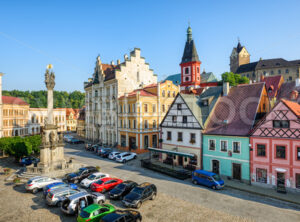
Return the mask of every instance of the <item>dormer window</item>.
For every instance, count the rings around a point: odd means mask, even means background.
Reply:
[[[177,104],[177,110],[182,110],[182,104]]]
[[[290,127],[290,123],[289,120],[273,120],[273,127],[276,128],[288,128]]]

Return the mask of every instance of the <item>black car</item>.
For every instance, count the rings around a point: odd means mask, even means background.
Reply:
[[[65,179],[70,183],[77,183],[91,175],[93,173],[98,172],[97,168],[92,166],[88,166],[88,167],[79,168],[79,170],[78,171],[74,173],[66,174]]]
[[[104,158],[108,158],[109,154],[113,151],[112,150],[111,148],[105,148],[101,150],[100,156]]]
[[[121,222],[119,221],[126,222],[140,222],[142,221],[142,217],[140,213],[138,211],[132,210],[116,210],[115,212],[108,214],[101,219],[100,222]]]
[[[148,183],[147,182],[139,185],[132,189],[130,193],[125,196],[122,201],[125,206],[129,207],[140,208],[140,207],[144,201],[149,200],[149,199],[154,200],[157,194],[157,189],[155,185],[150,183]]]
[[[124,182],[118,185],[112,189],[109,193],[110,200],[111,199],[120,199],[129,193],[134,187],[138,186],[138,184],[136,182],[132,181],[124,181]]]

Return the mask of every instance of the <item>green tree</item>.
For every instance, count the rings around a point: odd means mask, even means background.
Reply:
[[[231,72],[226,72],[222,74],[222,81],[225,82],[229,82],[230,86],[235,86],[239,84],[245,84],[249,83],[249,79],[246,77],[242,77],[238,74],[235,74]]]
[[[28,143],[30,142],[23,140],[25,141],[20,141],[15,143],[13,147],[14,151],[14,156],[16,161],[17,161],[24,156],[27,156],[31,154],[32,152],[32,147],[31,143]]]
[[[35,154],[39,154],[40,153],[41,137],[40,135],[35,135],[33,136],[25,137],[25,139],[23,139],[32,145],[32,150]]]

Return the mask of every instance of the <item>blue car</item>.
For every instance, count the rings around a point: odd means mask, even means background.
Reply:
[[[21,159],[20,164],[22,166],[27,166],[32,164],[37,163],[40,161],[39,158],[28,156],[30,157],[25,157]]]
[[[220,189],[224,188],[224,182],[219,175],[215,173],[202,170],[195,170],[192,175],[192,182],[195,184],[200,184],[209,187],[213,189]]]
[[[58,188],[69,187],[73,189],[77,189],[79,187],[75,184],[67,184],[63,182],[57,182],[50,184],[44,187],[43,190],[43,194],[45,198],[49,192],[53,190]]]

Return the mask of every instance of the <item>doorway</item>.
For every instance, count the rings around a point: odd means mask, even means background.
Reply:
[[[147,134],[145,137],[144,135],[144,148],[147,149],[148,149],[149,145],[149,139]]]
[[[157,135],[152,135],[152,146],[153,148],[157,148]]]
[[[136,145],[136,137],[129,137],[129,150],[136,149],[137,148]]]
[[[183,156],[178,156],[178,162],[179,166],[183,166]]]
[[[277,172],[277,187],[284,187],[285,185],[285,174],[283,173]]]
[[[232,175],[233,179],[237,180],[241,180],[241,164],[233,163],[232,166]]]
[[[218,174],[219,174],[219,161],[217,160],[212,160],[212,172]]]

